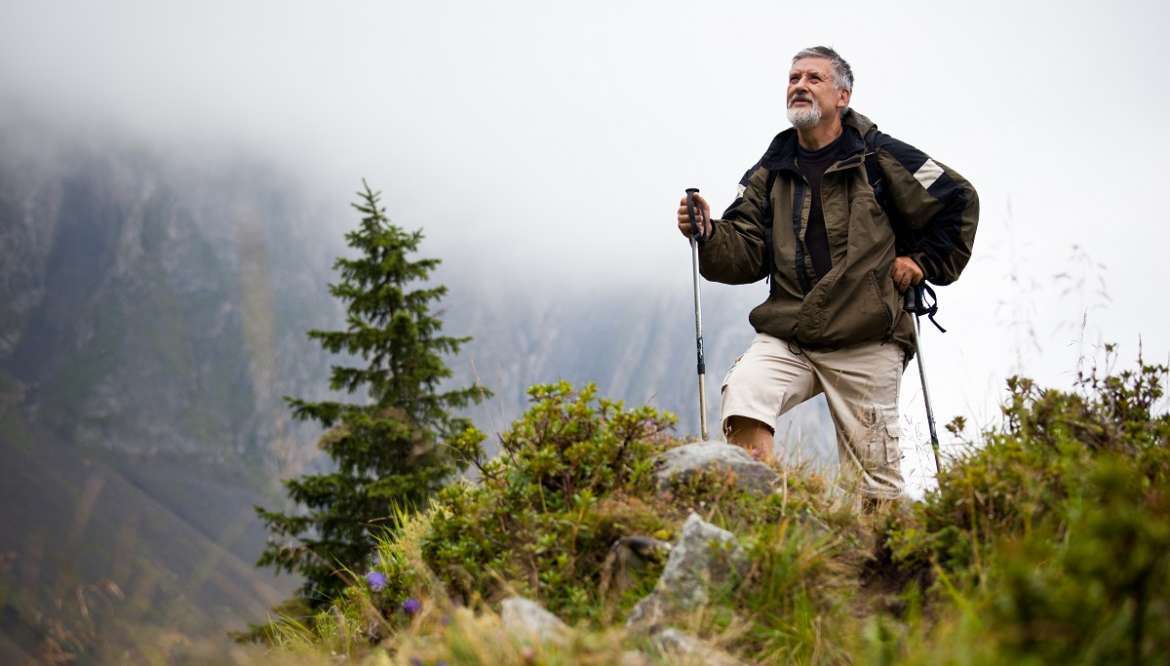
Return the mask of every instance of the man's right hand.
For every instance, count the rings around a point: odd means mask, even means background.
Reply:
[[[701,232],[700,241],[710,238],[712,230],[712,223],[710,215],[710,207],[703,197],[698,193],[693,193],[696,220]],[[688,238],[693,234],[687,207],[687,199],[685,195],[680,200],[677,217],[679,231]]]

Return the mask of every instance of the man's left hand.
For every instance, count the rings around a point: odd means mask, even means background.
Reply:
[[[909,257],[905,256],[900,256],[895,259],[891,269],[890,275],[899,291],[904,292],[912,285],[918,285],[924,278],[924,273],[917,263]]]

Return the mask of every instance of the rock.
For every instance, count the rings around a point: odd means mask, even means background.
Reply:
[[[672,548],[670,543],[647,536],[633,535],[621,538],[614,543],[603,563],[599,590],[602,597],[608,597],[621,594],[630,588],[634,581],[632,574],[654,563],[660,563],[667,558]]]
[[[673,609],[666,594],[660,594],[657,590],[642,599],[635,605],[627,619],[626,628],[635,631],[653,631],[661,627],[667,619]]]
[[[651,666],[652,660],[644,654],[635,650],[627,650],[622,653],[618,662],[619,666]]]
[[[690,609],[708,603],[708,591],[712,585],[722,585],[745,573],[748,562],[747,556],[734,539],[734,535],[703,520],[693,512],[684,523],[678,542],[673,546],[669,558],[653,592],[638,602],[627,621],[627,627],[644,626],[654,627],[660,625],[673,611]]]
[[[740,447],[717,441],[706,441],[677,447],[662,453],[656,462],[655,474],[659,490],[666,491],[674,484],[704,472],[722,472],[732,476],[737,488],[760,494],[770,493],[779,478],[778,474],[768,466],[755,460],[747,451]]]
[[[516,596],[504,600],[501,605],[501,617],[505,630],[514,637],[524,640],[533,640],[540,643],[563,643],[568,641],[570,629],[564,622],[537,603],[525,598]]]
[[[677,660],[683,663],[703,664],[707,666],[743,666],[743,662],[723,651],[718,649],[695,637],[673,628],[667,628],[653,635],[652,642],[663,654],[672,658],[672,663]]]

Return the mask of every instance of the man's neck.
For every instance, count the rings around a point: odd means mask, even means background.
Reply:
[[[831,118],[827,118],[813,127],[797,130],[799,145],[807,151],[816,151],[828,145],[842,135],[843,129],[839,114]]]

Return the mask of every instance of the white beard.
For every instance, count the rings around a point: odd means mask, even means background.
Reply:
[[[822,111],[814,101],[808,107],[795,107],[789,106],[787,113],[788,119],[793,126],[798,129],[806,129],[816,126],[820,121],[822,117]]]

